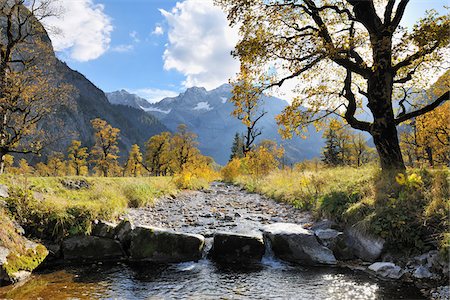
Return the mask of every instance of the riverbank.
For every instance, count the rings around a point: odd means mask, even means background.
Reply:
[[[232,237],[240,239],[236,233],[245,233],[256,237],[245,239],[244,243],[260,239],[270,225],[285,224],[284,222],[296,223],[294,232],[285,236],[282,232],[276,233],[272,230],[282,240],[295,236],[292,247],[297,247],[303,244],[300,239],[315,240],[315,247],[318,252],[324,250],[312,232],[299,228],[311,225],[311,214],[296,209],[290,204],[280,203],[254,193],[248,193],[235,186],[215,182],[207,191],[187,191],[180,193],[175,197],[164,197],[155,202],[152,208],[131,209],[123,217],[132,220],[138,229],[141,225],[150,226],[171,227],[171,232],[177,232],[178,238],[189,238],[191,233],[200,233],[205,235],[204,256],[197,262],[187,262],[171,264],[155,264],[150,261],[162,259],[152,254],[143,261],[135,262],[136,254],[131,251],[129,263],[107,263],[98,255],[100,251],[89,254],[89,247],[84,246],[73,239],[66,240],[66,246],[62,245],[62,255],[73,260],[77,254],[82,260],[73,267],[66,264],[63,269],[49,269],[41,274],[37,274],[21,286],[0,289],[0,296],[8,298],[17,298],[32,294],[55,297],[102,298],[139,298],[152,296],[166,298],[197,298],[206,299],[229,298],[239,299],[282,298],[322,299],[327,298],[351,298],[382,299],[421,298],[420,291],[410,284],[379,280],[360,271],[336,266],[311,266],[277,259],[281,249],[265,239],[266,251],[262,260],[254,263],[247,261],[235,265],[231,264],[216,263],[217,258],[207,258],[213,243],[220,250],[213,238],[214,233],[226,232]],[[80,238],[84,241],[94,242],[100,239],[104,242],[108,239],[119,237],[117,226],[111,231],[114,225],[105,224],[94,230],[91,238]],[[221,249],[233,256],[237,250],[229,244]],[[136,238],[140,235],[132,234],[131,249],[135,248],[132,244],[145,241]],[[74,251],[67,247],[68,243],[82,247]],[[86,265],[80,266],[82,261],[89,255],[90,259]],[[297,261],[298,257],[291,257],[293,262]],[[173,243],[176,249],[181,243]],[[177,257],[181,253],[175,250]]]
[[[97,219],[112,221],[116,220],[130,207],[140,207],[154,204],[154,200],[165,195],[176,195],[179,191],[171,177],[106,178],[102,177],[37,177],[15,176],[0,176],[0,184],[7,188],[7,197],[3,197],[3,206],[15,221],[25,228],[27,235],[46,240],[59,240],[69,235],[83,234],[91,232],[92,222]]]
[[[315,169],[277,170],[262,179],[246,175],[236,176],[232,182],[250,191],[258,193],[284,203],[289,203],[302,210],[311,212],[314,220],[326,218],[335,223],[335,228],[345,233],[358,232],[377,249],[376,256],[366,255],[363,260],[380,263],[372,267],[371,271],[381,276],[414,282],[429,295],[432,290],[440,285],[448,285],[449,269],[449,225],[448,220],[450,206],[449,189],[449,169],[437,170],[408,170],[407,174],[383,175],[375,168],[344,168],[321,168]]]

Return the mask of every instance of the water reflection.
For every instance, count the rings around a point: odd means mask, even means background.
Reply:
[[[35,275],[32,279],[20,286],[0,288],[0,298],[15,299],[133,299],[353,299],[421,299],[419,291],[413,287],[405,287],[392,282],[377,282],[364,274],[336,268],[304,268],[288,265],[278,261],[265,263],[249,267],[235,266],[222,266],[206,260],[195,263],[187,263],[164,266],[147,264],[131,265],[120,264],[114,265],[95,265],[78,267],[46,274]]]

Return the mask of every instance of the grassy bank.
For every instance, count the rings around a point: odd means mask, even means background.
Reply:
[[[129,207],[138,207],[152,204],[155,199],[164,195],[171,195],[176,194],[178,190],[172,177],[107,178],[93,177],[35,177],[13,176],[1,176],[0,183],[8,185],[10,197],[6,199],[8,213],[28,230],[26,231],[36,237],[58,239],[68,235],[89,232],[91,228],[92,221],[96,219],[114,220]]]
[[[237,176],[233,181],[251,191],[263,194],[279,201],[291,203],[300,209],[312,211],[317,218],[330,218],[343,225],[354,225],[386,239],[391,250],[414,253],[437,247],[448,254],[449,248],[449,212],[450,208],[449,191],[449,170],[409,170],[406,176],[382,175],[376,167],[353,168],[343,167],[341,168],[324,168],[311,171],[277,170],[262,178],[257,178],[250,176]]]

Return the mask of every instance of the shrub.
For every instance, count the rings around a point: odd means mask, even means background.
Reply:
[[[238,158],[234,158],[224,167],[221,169],[221,173],[222,179],[226,182],[233,183],[241,173],[241,160]]]

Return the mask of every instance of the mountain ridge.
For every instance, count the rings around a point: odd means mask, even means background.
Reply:
[[[192,87],[174,97],[167,97],[156,103],[152,103],[134,94],[125,91],[105,93],[111,103],[126,105],[137,107],[156,117],[169,129],[174,132],[178,125],[182,123],[187,125],[189,129],[198,135],[199,147],[203,154],[211,156],[220,164],[226,164],[229,158],[232,141],[236,132],[244,132],[245,126],[238,120],[231,115],[234,108],[233,104],[228,101],[231,97],[231,86],[226,83],[209,91],[202,87]],[[278,132],[278,127],[275,121],[275,116],[281,113],[284,108],[288,105],[287,101],[277,98],[264,95],[261,100],[266,114],[260,121],[258,125],[262,130],[263,134],[258,138],[257,142],[263,139],[272,139],[285,146],[287,163],[292,163],[319,156],[323,143],[322,136],[311,127],[309,141],[296,137],[292,140],[282,140]]]

